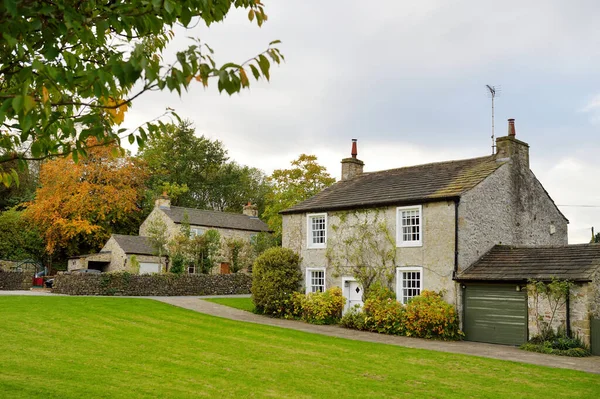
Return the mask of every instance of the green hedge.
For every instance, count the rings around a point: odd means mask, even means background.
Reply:
[[[105,273],[96,275],[74,274],[56,275],[52,292],[71,295],[114,295],[137,296],[188,296],[250,294],[252,277],[243,273],[217,275],[183,274],[179,275],[170,273],[147,275],[138,275],[127,273]]]

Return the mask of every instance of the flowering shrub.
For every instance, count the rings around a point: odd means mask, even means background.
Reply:
[[[404,308],[402,304],[395,299],[384,296],[371,295],[365,302],[363,307],[364,319],[364,329],[370,331],[394,335],[403,335],[405,330],[404,325]]]
[[[365,321],[365,314],[357,307],[353,307],[346,312],[343,316],[340,321],[340,325],[345,328],[353,329],[358,330],[366,330]]]
[[[313,324],[335,324],[340,320],[346,299],[343,297],[341,288],[336,287],[328,289],[324,292],[320,292],[310,293],[306,295],[297,294],[292,296],[292,301],[294,305],[293,311],[297,314],[299,313],[302,320],[306,321]]]
[[[458,315],[454,307],[443,300],[440,294],[432,291],[423,291],[419,296],[412,298],[405,307],[404,319],[405,335],[423,338],[440,338],[444,340],[456,340],[461,339],[464,335],[459,328],[459,322]]]

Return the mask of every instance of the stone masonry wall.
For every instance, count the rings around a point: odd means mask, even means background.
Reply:
[[[598,297],[596,295],[597,286],[593,283],[580,283],[571,288],[570,303],[569,302],[571,332],[573,336],[579,336],[586,345],[590,345],[590,318],[594,305],[597,309],[599,303],[593,299]],[[550,304],[544,295],[538,295],[537,311],[536,309],[535,296],[528,292],[528,322],[529,338],[539,334],[538,323],[537,317],[540,316],[543,322],[550,323],[552,315]],[[566,305],[558,306],[551,326],[556,331],[560,328],[566,330]]]
[[[29,290],[32,286],[32,273],[22,272],[6,271],[0,270],[0,290]]]
[[[456,305],[456,285],[452,279],[452,274],[454,262],[454,202],[443,201],[423,204],[422,224],[423,228],[422,247],[396,247],[396,253],[395,266],[418,266],[423,267],[423,289],[439,291],[445,291],[445,300]],[[327,249],[307,249],[307,214],[302,214],[283,215],[283,229],[282,246],[298,252],[302,258],[301,268],[305,277],[307,268],[326,267],[326,287],[336,286],[341,287],[343,277],[352,277],[351,269],[337,273],[327,259]],[[349,237],[338,237],[342,214],[353,213],[349,212],[328,212],[327,223],[327,240],[330,251],[341,251],[339,247],[330,247],[336,243]],[[396,241],[396,217],[397,207],[393,206],[367,212],[365,217],[370,217],[368,213],[383,212],[389,232]]]
[[[567,245],[567,223],[531,171],[514,171],[515,166],[509,161],[472,190],[461,197],[459,208],[459,272],[464,270],[497,244],[512,245]],[[515,172],[519,177],[515,178]]]
[[[96,275],[59,275],[55,277],[53,292],[62,294],[75,295],[95,295],[154,296],[187,296],[251,294],[252,276],[243,273],[220,275],[191,275],[185,274],[179,275],[169,274],[137,275],[125,273],[104,273]]]

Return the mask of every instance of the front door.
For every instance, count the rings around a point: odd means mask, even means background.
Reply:
[[[346,299],[346,303],[344,313],[357,305],[361,309],[363,305],[363,301],[362,299],[363,295],[363,291],[362,287],[358,282],[353,279],[344,279],[344,296]]]

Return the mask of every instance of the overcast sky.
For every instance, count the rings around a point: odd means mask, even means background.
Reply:
[[[339,179],[341,158],[349,156],[351,138],[358,138],[359,158],[365,162],[365,172],[402,166],[485,155],[491,152],[490,102],[484,85],[502,86],[496,102],[496,136],[506,135],[507,118],[516,118],[517,138],[530,143],[531,168],[569,220],[569,242],[589,242],[591,225],[600,230],[600,30],[600,3],[594,0],[496,1],[365,1],[264,0],[269,20],[261,29],[247,20],[246,12],[232,11],[225,22],[208,28],[199,26],[190,31],[176,30],[176,38],[169,49],[171,53],[188,45],[187,35],[199,37],[215,49],[217,62],[244,61],[265,49],[269,42],[278,38],[287,63],[273,67],[270,83],[253,84],[251,89],[230,97],[218,93],[215,82],[207,89],[196,83],[180,98],[175,94],[161,93],[146,95],[135,101],[125,120],[130,127],[160,115],[167,106],[174,107],[180,116],[194,121],[197,133],[223,142],[233,160],[266,171],[285,167],[301,153],[315,154],[332,175]]]

